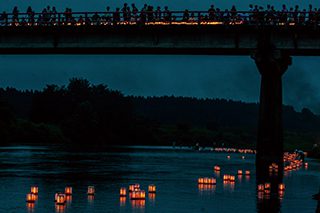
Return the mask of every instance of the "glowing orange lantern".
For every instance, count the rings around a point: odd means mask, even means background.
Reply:
[[[230,176],[229,178],[230,182],[235,182],[235,176]]]
[[[134,200],[144,200],[146,198],[146,194],[144,190],[136,190],[138,191],[133,191],[131,194],[131,199]]]
[[[87,194],[90,195],[94,195],[95,193],[95,187],[93,186],[88,186]]]
[[[198,178],[198,184],[204,184],[204,178]]]
[[[237,174],[240,175],[244,174],[243,173],[243,171],[242,170],[238,170]]]
[[[138,183],[129,185],[129,192],[137,191],[140,190],[140,184],[136,184]]]
[[[250,171],[248,170],[246,170],[245,173],[245,175],[249,176],[250,175]]]
[[[229,154],[227,157],[227,159],[230,159],[231,158]]]
[[[151,193],[156,193],[156,186],[154,185],[149,185],[148,188],[148,192]]]
[[[56,204],[59,205],[64,205],[66,202],[66,195],[61,193],[58,193],[56,197]]]
[[[34,203],[35,202],[37,198],[35,194],[31,193],[28,193],[26,196],[26,202],[30,203]]]
[[[269,183],[265,183],[264,185],[265,193],[270,193],[271,188],[271,184]]]
[[[121,197],[125,197],[127,193],[127,191],[125,187],[121,187],[120,190],[120,195]]]
[[[65,194],[68,195],[72,195],[72,187],[65,187]]]
[[[264,184],[259,184],[258,186],[258,190],[259,192],[264,191]]]
[[[221,168],[220,167],[216,165],[214,168],[214,171],[221,171]]]
[[[32,186],[31,189],[31,193],[36,194],[37,196],[38,192],[38,187],[36,186]]]
[[[279,183],[279,191],[284,191],[285,189],[285,184],[281,183],[280,185]]]
[[[229,181],[230,179],[230,175],[224,175],[223,178],[224,181]]]

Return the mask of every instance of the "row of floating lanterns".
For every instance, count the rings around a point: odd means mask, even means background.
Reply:
[[[72,187],[69,186],[65,187],[65,192],[59,192],[55,193],[55,203],[58,205],[62,205],[66,204],[67,198],[67,196],[71,196],[72,194]],[[31,188],[31,192],[26,195],[26,202],[30,203],[34,203],[37,201],[39,190],[37,186],[32,186]],[[95,187],[93,186],[88,186],[87,194],[91,196],[93,196],[95,193]]]

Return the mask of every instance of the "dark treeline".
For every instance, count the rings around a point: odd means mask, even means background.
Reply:
[[[203,146],[224,145],[243,147],[254,147],[256,139],[256,129],[258,117],[258,104],[251,104],[222,99],[203,99],[167,96],[161,97],[144,97],[124,96],[121,92],[109,89],[106,85],[93,85],[87,80],[73,78],[67,86],[47,85],[42,91],[22,91],[12,88],[0,89],[0,136],[1,144],[24,143],[43,144],[62,144],[77,147],[89,146],[100,147],[125,144],[130,145],[146,144],[151,145],[171,145],[174,140],[177,145],[193,145],[198,142]],[[297,112],[291,106],[283,106],[285,130],[286,149],[302,148],[310,150],[317,141],[320,128],[320,117],[307,109]]]

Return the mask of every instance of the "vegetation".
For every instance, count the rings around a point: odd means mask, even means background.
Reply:
[[[92,85],[87,80],[72,78],[67,86],[48,85],[41,91],[20,91],[13,88],[0,89],[0,136],[1,144],[23,143],[44,144],[62,144],[74,147],[103,147],[111,145],[121,145],[125,144],[170,145],[174,142],[178,145],[187,145],[191,146],[198,142],[203,146],[216,146],[255,147],[258,115],[258,104],[251,104],[221,99],[203,99],[167,96],[161,97],[144,97],[124,96],[121,92],[109,89],[106,85]],[[290,106],[284,106],[285,148],[291,150],[298,148],[311,151],[316,156],[318,152],[317,147],[313,148],[314,144],[317,144],[320,127],[320,117],[307,109],[297,112]]]

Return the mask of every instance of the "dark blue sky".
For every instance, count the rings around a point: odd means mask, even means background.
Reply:
[[[98,56],[92,55],[90,56],[0,56],[0,87],[12,86],[23,89],[41,89],[47,84],[55,83],[59,85],[66,84],[71,77],[85,77],[93,83],[103,83],[114,89],[118,89],[127,94],[150,96],[155,95],[175,95],[205,97],[214,97],[227,98],[252,102],[258,102],[260,78],[253,61],[248,57],[186,56],[147,56],[143,55],[133,56]],[[320,62],[318,57],[295,57],[292,65],[284,77],[284,103],[295,106],[298,111],[304,106],[309,107],[315,112],[320,113]],[[54,1],[34,0],[28,1],[14,0],[0,2],[0,10],[12,10],[13,5],[18,5],[23,12],[29,4],[38,10],[47,5],[54,5],[61,10],[66,7],[72,7],[76,11],[88,11],[103,10],[108,4],[112,7],[120,6],[126,1],[114,1],[110,2],[98,0],[74,0]],[[184,0],[168,0],[146,1],[136,0],[135,3],[139,6],[146,2],[151,4],[163,6],[168,4],[170,8],[178,10],[187,8],[201,10],[206,10],[212,1]],[[290,5],[298,4],[306,7],[309,3],[314,3],[314,7],[320,7],[320,1],[312,1],[302,4],[298,1],[226,1],[214,1],[215,6],[223,8],[229,7],[233,4],[238,5],[238,9],[247,9],[248,3],[257,3],[265,5],[271,3],[279,7],[282,2],[290,2]]]

